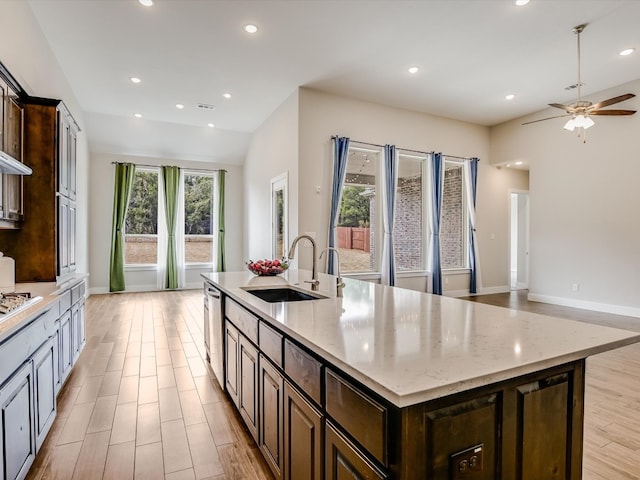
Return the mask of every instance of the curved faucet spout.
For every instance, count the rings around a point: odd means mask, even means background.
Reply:
[[[310,241],[312,246],[312,280],[306,283],[311,283],[312,290],[318,290],[319,283],[317,271],[316,254],[316,244],[314,239],[309,235],[305,234],[301,234],[296,237],[292,242],[287,257],[290,260],[294,258],[296,246],[301,239],[306,239]]]
[[[342,297],[342,291],[345,285],[342,281],[340,274],[340,258],[338,249],[331,247],[326,247],[320,254],[319,258],[320,260],[325,252],[332,252],[336,254],[337,260],[337,270],[336,289],[336,293],[338,297]]]

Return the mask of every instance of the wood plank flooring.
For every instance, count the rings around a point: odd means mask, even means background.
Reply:
[[[87,302],[87,344],[58,399],[58,416],[28,475],[29,480],[157,479],[176,480],[198,479],[219,480],[261,480],[273,478],[259,451],[204,361],[202,294],[200,290],[178,292],[121,294],[91,296]]]
[[[202,293],[195,291],[121,294],[91,296],[87,302],[87,344],[58,400],[58,416],[27,478],[31,480],[72,479],[163,479],[254,480],[273,479],[267,466],[236,412],[205,364],[202,331]],[[583,480],[640,479],[637,460],[640,456],[640,345],[633,345],[589,358],[587,364],[586,412]],[[526,293],[475,296],[470,300],[636,330],[640,330],[640,319],[610,315],[526,301]]]

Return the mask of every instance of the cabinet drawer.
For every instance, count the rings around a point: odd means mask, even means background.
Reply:
[[[389,478],[385,473],[381,472],[373,465],[358,450],[351,442],[341,435],[337,429],[328,421],[326,426],[325,447],[325,478],[328,480],[355,479],[378,480],[385,480]]]
[[[227,297],[225,301],[225,312],[228,319],[249,339],[256,344],[258,343],[258,318],[244,309],[234,301]]]
[[[259,325],[259,345],[261,352],[273,362],[280,367],[282,367],[282,346],[283,336],[271,328],[261,321]]]
[[[370,453],[383,464],[387,465],[386,451],[387,439],[387,409],[351,385],[327,368],[326,373],[326,410],[329,415],[350,434]]]
[[[284,354],[285,368],[285,372],[301,390],[308,394],[311,398],[319,404],[321,403],[321,372],[322,364],[296,345],[285,339]]]
[[[57,310],[54,305],[24,328],[8,339],[0,345],[0,385],[19,368],[21,364],[30,358],[47,339],[55,334],[55,322],[57,318]]]
[[[59,295],[60,300],[59,305],[60,305],[59,310],[60,314],[62,314],[70,308],[71,304],[71,292],[72,291],[68,290],[63,293]]]
[[[71,289],[71,303],[72,305],[79,301],[83,296],[84,298],[85,290],[85,282],[83,281]]]

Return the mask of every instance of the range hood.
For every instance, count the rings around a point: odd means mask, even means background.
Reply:
[[[0,151],[0,173],[8,174],[21,175],[30,175],[33,173],[31,168],[12,157],[4,152]]]

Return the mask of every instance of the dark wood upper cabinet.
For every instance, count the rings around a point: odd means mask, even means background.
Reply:
[[[16,281],[28,282],[37,281],[53,281],[75,271],[76,201],[75,194],[76,188],[70,181],[76,177],[69,174],[71,168],[75,173],[75,140],[79,129],[62,101],[44,99],[37,99],[24,105],[24,128],[23,161],[33,169],[33,175],[21,177],[23,184],[24,211],[22,227],[19,232],[4,233],[2,240],[5,253],[16,260]]]

